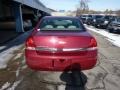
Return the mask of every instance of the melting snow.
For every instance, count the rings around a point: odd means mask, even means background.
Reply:
[[[114,44],[116,46],[120,47],[120,35],[111,33],[108,32],[103,29],[97,29],[92,27],[86,26],[87,29],[93,31],[102,35],[106,37],[107,39],[108,40]]]
[[[20,72],[20,67],[19,67],[16,72],[16,77],[18,77]]]
[[[3,69],[7,67],[7,65],[6,65],[9,60],[14,56],[13,52],[16,50],[19,50],[20,47],[22,47],[22,45],[18,45],[18,46],[11,47],[11,48],[6,50],[1,53],[0,54],[0,69]]]
[[[24,42],[28,36],[29,36],[32,30],[22,34],[23,34],[18,37],[17,38],[9,42],[8,42],[8,44],[5,45],[5,46],[2,46],[0,47],[0,50],[5,49],[5,50],[4,50],[0,52],[0,69],[3,69],[7,67],[7,64],[8,62],[12,57],[15,56],[16,54],[14,54],[14,51],[19,50],[23,46]],[[20,55],[16,56],[16,58],[20,57]],[[6,48],[6,49],[5,48]]]
[[[22,53],[18,53],[14,58],[15,60],[21,57],[22,55]]]
[[[15,90],[15,89],[21,81],[22,80],[14,82],[12,86],[6,90]]]
[[[6,82],[2,87],[0,90],[4,90],[10,86],[10,83]]]

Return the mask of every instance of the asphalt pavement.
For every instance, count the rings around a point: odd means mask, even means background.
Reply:
[[[98,61],[96,66],[92,69],[78,72],[68,71],[70,72],[60,72],[36,71],[32,70],[25,65],[24,48],[26,47],[20,47],[22,48],[14,52],[14,57],[12,57],[8,64],[8,67],[5,69],[0,70],[0,90],[120,90],[120,48],[113,45],[112,43],[105,39],[105,37],[91,31],[89,32],[93,35],[94,35],[97,40],[99,49],[98,57]]]

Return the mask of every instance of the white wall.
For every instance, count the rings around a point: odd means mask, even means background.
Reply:
[[[52,16],[75,16],[76,14],[72,12],[52,12],[52,14],[51,12]]]

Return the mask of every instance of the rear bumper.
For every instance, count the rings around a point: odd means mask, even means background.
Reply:
[[[119,31],[120,31],[120,27],[115,27],[117,26],[113,27],[114,30]]]
[[[63,71],[67,69],[68,70],[70,70],[74,68],[73,64],[79,64],[79,68],[76,68],[80,70],[85,70],[93,68],[96,64],[97,60],[97,51],[91,52],[94,53],[94,56],[90,57],[78,56],[42,56],[38,55],[33,51],[31,52],[26,50],[25,52],[26,60],[27,65],[32,69],[36,70],[45,71]]]

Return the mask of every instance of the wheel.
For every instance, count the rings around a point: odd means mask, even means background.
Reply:
[[[109,32],[110,28],[108,27],[107,26],[106,31]]]
[[[113,29],[109,29],[109,32],[112,33],[115,31]]]
[[[95,28],[98,28],[97,24],[96,26],[95,24]]]

